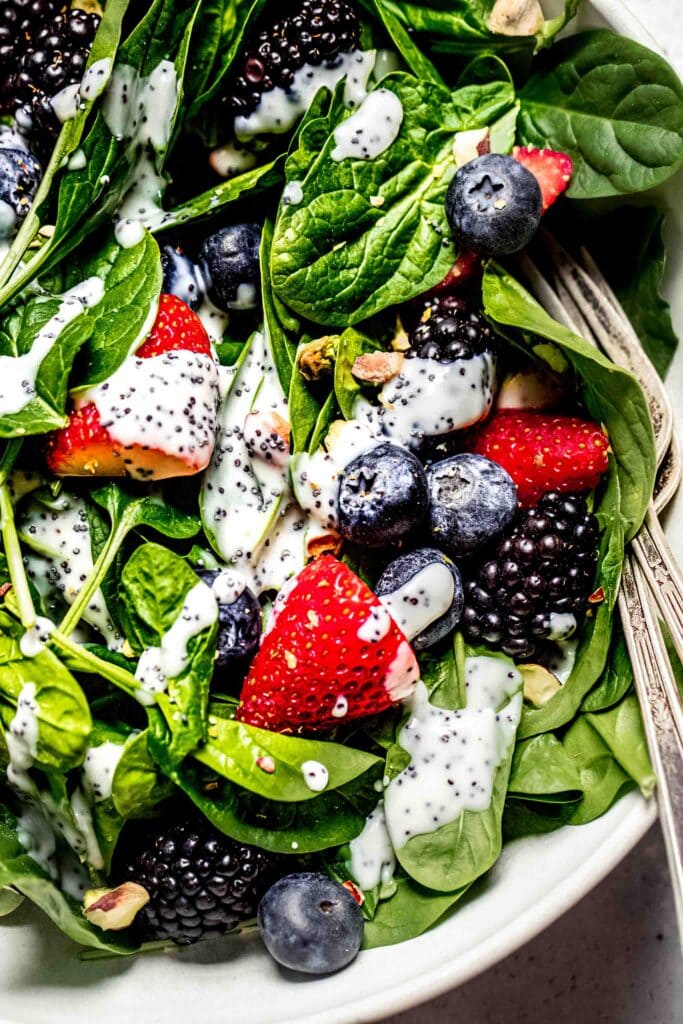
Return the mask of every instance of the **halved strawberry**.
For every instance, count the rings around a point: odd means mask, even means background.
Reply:
[[[436,285],[433,291],[438,294],[455,289],[469,282],[477,275],[481,273],[482,267],[482,255],[471,250],[460,253],[453,266],[440,283]]]
[[[199,318],[179,298],[162,293],[156,319],[149,336],[132,356],[106,381],[77,396],[66,427],[47,436],[46,463],[53,474],[60,476],[127,476],[147,480],[189,475],[205,469],[213,451],[218,393],[217,373],[208,336]]]
[[[412,694],[420,674],[414,653],[405,636],[376,596],[350,568],[330,555],[324,555],[305,567],[283,591],[277,601],[266,634],[243,685],[237,719],[273,731],[305,733],[329,729],[345,721],[379,713]]]
[[[595,488],[608,468],[609,440],[598,424],[576,416],[556,415],[533,411],[515,412],[498,412],[489,421],[469,435],[468,449],[499,464],[509,473],[517,487],[520,505],[533,506],[543,494],[552,491],[582,493]]]
[[[512,156],[535,176],[541,189],[544,213],[567,188],[571,179],[573,168],[571,157],[564,153],[545,149],[515,146],[512,151]]]
[[[135,354],[140,358],[147,358],[175,350],[182,350],[211,356],[211,346],[209,337],[199,317],[180,299],[174,295],[162,293],[155,322],[148,337],[137,350]]]

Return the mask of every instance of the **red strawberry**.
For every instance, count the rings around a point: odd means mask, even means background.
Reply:
[[[516,484],[520,503],[524,506],[533,506],[543,494],[552,491],[580,493],[595,488],[608,467],[609,440],[598,424],[575,416],[557,415],[531,411],[517,412],[498,412],[481,428],[470,434],[470,450],[496,462],[505,468]]]
[[[136,352],[109,380],[80,396],[70,414],[67,426],[48,435],[46,453],[47,467],[57,476],[128,476],[146,480],[191,475],[205,468],[211,456],[215,435],[215,419],[217,400],[217,376],[209,339],[199,318],[179,298],[162,293],[156,319],[149,336]],[[109,419],[103,423],[103,407]]]
[[[374,593],[343,563],[326,554],[305,567],[278,598],[268,629],[243,686],[237,719],[273,731],[300,733],[329,729],[345,721],[379,713],[412,694],[420,673],[412,647]]]
[[[149,336],[137,350],[136,355],[140,358],[147,358],[174,350],[182,350],[211,356],[211,347],[208,335],[199,317],[180,299],[174,295],[163,293],[160,298],[157,316]]]
[[[541,189],[544,213],[568,187],[573,169],[572,160],[567,154],[547,149],[539,149],[532,147],[523,147],[515,146],[512,151],[512,156],[535,176]]]
[[[459,255],[456,261],[445,277],[433,290],[437,294],[457,288],[471,281],[474,276],[481,273],[482,265],[482,259],[481,255],[473,251],[466,250]]]

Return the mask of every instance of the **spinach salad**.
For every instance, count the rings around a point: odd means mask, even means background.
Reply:
[[[654,783],[616,603],[625,546],[641,525],[654,485],[656,457],[648,407],[637,381],[547,314],[527,290],[517,255],[528,244],[541,260],[540,220],[569,246],[586,243],[604,268],[658,371],[664,375],[678,344],[659,288],[664,268],[660,212],[641,195],[668,180],[683,164],[683,85],[661,56],[607,30],[564,31],[580,4],[567,0],[557,18],[512,0],[295,0],[7,1],[0,28],[0,914],[30,899],[91,956],[123,955],[218,936],[255,919],[275,959],[310,974],[337,970],[363,949],[409,940],[441,920],[495,863],[505,842],[591,822],[631,788],[650,796]]]

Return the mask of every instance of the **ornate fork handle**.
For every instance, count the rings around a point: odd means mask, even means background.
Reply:
[[[683,661],[683,575],[675,560],[653,506],[651,506],[644,525],[632,543],[632,547],[641,569],[649,583],[660,613],[667,627],[679,658]]]
[[[667,697],[668,691],[676,688],[657,619],[649,602],[647,585],[637,564],[629,556],[626,560],[619,599],[619,604],[626,641],[633,664],[635,683],[641,706],[649,752],[658,783],[658,803],[672,881],[679,931],[683,936],[683,745],[671,712],[673,707]]]

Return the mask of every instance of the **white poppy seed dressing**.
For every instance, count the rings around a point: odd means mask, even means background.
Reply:
[[[381,602],[407,638],[411,640],[447,612],[453,602],[455,585],[452,574],[448,566],[440,562],[435,562],[422,569],[393,593],[380,597]]]

